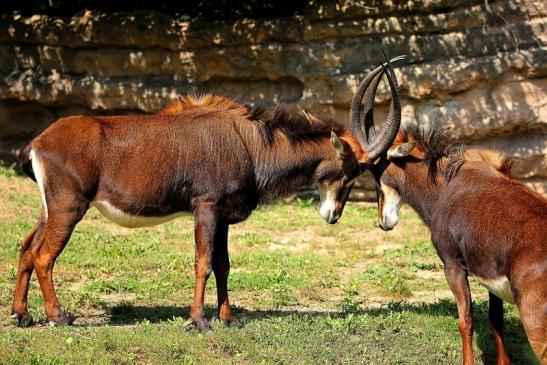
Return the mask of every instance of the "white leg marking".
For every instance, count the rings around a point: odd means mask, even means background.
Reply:
[[[40,191],[44,209],[45,218],[47,219],[48,215],[48,210],[45,192],[45,187],[46,179],[45,170],[43,165],[34,150],[30,150],[30,157],[33,171]]]

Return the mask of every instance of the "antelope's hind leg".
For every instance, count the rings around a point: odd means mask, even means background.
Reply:
[[[545,287],[544,275],[539,275],[539,277],[528,282],[529,285],[526,292],[522,292],[522,295],[517,300],[517,305],[526,335],[531,346],[541,365],[547,365],[547,291]]]
[[[52,202],[48,201],[48,214],[47,221],[44,228],[43,238],[40,244],[33,245],[30,249],[33,257],[33,261],[39,283],[44,299],[46,316],[50,325],[64,325],[71,324],[72,319],[65,315],[61,309],[55,291],[52,277],[55,261],[66,245],[76,224],[81,220],[88,208],[89,204],[88,200],[76,193],[72,192],[64,192],[50,195]]]
[[[28,310],[28,294],[29,284],[34,267],[34,264],[32,256],[30,252],[30,247],[34,244],[39,244],[39,242],[43,237],[44,220],[42,211],[37,222],[33,228],[21,242],[20,249],[20,254],[16,284],[12,308],[11,317],[17,321],[17,325],[21,327],[26,327],[33,324],[32,316]]]
[[[497,365],[507,365],[511,363],[510,359],[506,350],[503,340],[503,330],[504,318],[503,303],[502,299],[501,299],[489,292],[489,319],[493,332],[496,344],[497,350]]]

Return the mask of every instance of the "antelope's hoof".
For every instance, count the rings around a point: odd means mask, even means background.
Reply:
[[[54,318],[50,318],[48,321],[49,326],[53,327],[58,326],[68,326],[73,324],[74,318],[70,316],[64,315],[66,314],[61,314]]]
[[[31,313],[27,311],[23,313],[12,313],[11,318],[16,320],[16,325],[19,327],[28,327],[34,324],[33,319]]]
[[[243,324],[234,316],[230,317],[232,318],[219,318],[220,322],[224,325],[228,327],[238,328],[242,328],[243,326]]]
[[[195,319],[194,318],[190,318],[185,322],[183,326],[188,330],[195,328],[201,333],[211,334],[213,332],[212,328],[207,320],[203,317]]]

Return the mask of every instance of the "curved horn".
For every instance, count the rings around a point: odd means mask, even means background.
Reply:
[[[373,112],[376,93],[379,84],[382,78],[384,69],[372,80],[371,87],[366,90],[364,97],[363,109],[364,117],[364,124],[360,125],[363,128],[367,143],[367,146],[372,143],[375,138],[375,133],[373,117]]]
[[[361,107],[361,103],[365,93],[369,86],[376,76],[380,75],[384,72],[382,66],[378,66],[372,71],[363,79],[359,85],[357,90],[353,97],[350,109],[350,121],[351,131],[363,148],[364,148],[368,145],[367,140],[363,132],[361,125],[360,119]]]
[[[377,159],[381,155],[385,153],[391,146],[397,135],[401,121],[401,108],[397,83],[393,68],[390,62],[388,61],[387,69],[384,70],[390,86],[392,98],[389,112],[383,127],[367,150],[368,156],[368,160],[371,162]]]
[[[374,98],[381,76],[384,71],[385,64],[384,64],[377,67],[366,76],[360,83],[351,103],[350,112],[350,121],[351,131],[361,145],[365,148],[374,137],[374,130],[371,110],[372,111],[374,103]],[[367,97],[364,105],[365,119],[365,133],[363,131],[360,120],[360,107],[366,92]],[[403,55],[392,59],[388,62],[395,62],[403,59],[407,56]],[[368,88],[372,83],[372,88]]]

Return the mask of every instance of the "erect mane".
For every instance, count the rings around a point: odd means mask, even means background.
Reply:
[[[274,143],[276,134],[279,132],[286,136],[289,141],[296,142],[306,139],[329,136],[332,130],[339,135],[343,135],[347,133],[346,127],[332,120],[309,120],[303,117],[297,116],[291,116],[287,111],[284,105],[279,105],[272,108],[254,107],[247,105],[240,104],[233,100],[227,97],[210,94],[197,96],[189,95],[183,96],[171,102],[161,109],[157,114],[178,114],[190,109],[202,107],[212,107],[221,110],[236,112],[242,117],[252,122],[257,126],[261,137],[265,143],[270,144]]]
[[[177,114],[193,108],[202,107],[211,107],[226,111],[233,111],[244,116],[248,115],[249,110],[246,106],[242,105],[231,99],[226,97],[210,94],[205,94],[201,95],[189,95],[181,96],[171,102],[161,109],[157,114]]]
[[[488,164],[496,170],[509,177],[513,162],[512,160],[500,152],[491,150],[474,148],[459,148],[453,150],[449,157],[445,172],[448,181],[450,180],[456,175],[460,168],[464,163],[469,161],[484,162]]]
[[[447,162],[443,172],[448,182],[456,176],[460,168],[467,162],[476,161],[485,163],[494,169],[509,177],[512,164],[512,160],[501,153],[501,152],[485,149],[465,147],[452,141],[445,129],[431,128],[421,128],[414,124],[404,126],[400,131],[399,138],[404,142],[419,142],[418,146],[425,154],[425,162],[428,166],[428,170],[429,178],[434,182],[438,172],[439,162],[442,158],[446,158]]]
[[[262,138],[266,143],[270,144],[274,143],[276,132],[280,132],[286,136],[289,141],[294,142],[322,137],[329,137],[332,130],[339,136],[347,133],[346,128],[341,124],[329,119],[325,120],[316,119],[311,121],[304,117],[290,115],[284,105],[279,105],[274,108],[266,109],[260,107],[250,108],[250,117],[259,127],[260,134]]]

